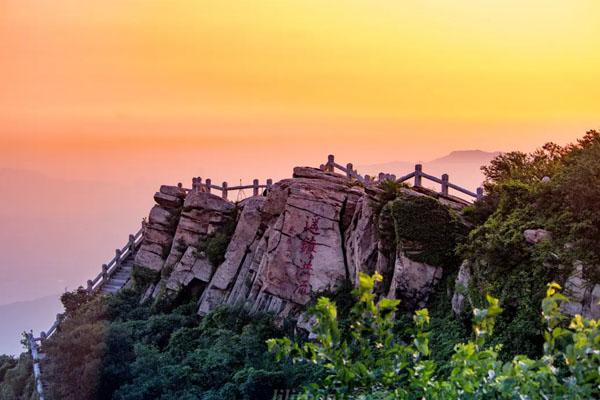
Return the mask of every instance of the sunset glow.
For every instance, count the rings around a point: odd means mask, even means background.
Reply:
[[[477,147],[493,150],[533,146],[543,134],[564,143],[594,125],[600,110],[600,23],[600,5],[594,1],[556,2],[484,1],[367,2],[281,1],[250,2],[190,1],[73,1],[22,0],[1,2],[0,9],[0,123],[2,138],[13,150],[34,142],[64,152],[116,143],[154,147],[193,143],[216,147],[249,135],[275,149],[292,137],[331,137],[329,145],[348,135],[358,141],[366,133],[375,145],[387,142],[405,146],[400,156],[432,157],[448,147]],[[389,150],[383,149],[384,158],[390,158]]]

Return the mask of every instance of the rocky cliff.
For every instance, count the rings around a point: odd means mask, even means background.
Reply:
[[[402,298],[408,307],[424,306],[435,284],[442,278],[446,266],[444,259],[431,261],[419,256],[428,250],[426,244],[419,242],[418,237],[403,239],[399,226],[398,211],[386,203],[385,187],[372,185],[367,188],[355,181],[340,175],[306,167],[296,167],[292,178],[278,182],[262,195],[248,198],[236,204],[208,192],[199,190],[187,192],[177,187],[163,186],[155,196],[156,204],[150,213],[142,245],[135,259],[134,276],[137,284],[145,287],[145,299],[156,301],[174,301],[183,290],[199,296],[198,313],[203,315],[223,304],[246,306],[254,312],[264,311],[276,314],[281,319],[302,320],[301,316],[307,304],[319,293],[334,291],[346,282],[356,284],[360,272],[379,272],[384,276],[383,295]],[[418,190],[391,184],[396,193],[410,201],[433,203],[442,216],[456,224],[466,203],[458,198],[444,197],[423,189]],[[426,220],[429,215],[413,215],[417,220]],[[446,231],[423,224],[426,229]],[[408,210],[408,214],[420,212]]]

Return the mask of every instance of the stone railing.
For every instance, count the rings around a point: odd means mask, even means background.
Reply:
[[[103,264],[101,268],[101,272],[92,279],[87,281],[87,290],[89,293],[93,293],[100,289],[104,283],[106,283],[118,269],[122,262],[131,254],[135,252],[135,248],[141,243],[146,221],[142,221],[142,227],[134,234],[130,234],[127,244],[120,249],[115,249],[115,255],[107,264]]]
[[[414,171],[398,178],[394,174],[379,173],[377,177],[372,177],[368,175],[362,176],[354,169],[352,163],[348,163],[345,167],[336,163],[334,155],[329,155],[327,163],[320,166],[321,171],[334,172],[338,170],[345,174],[348,178],[355,179],[364,184],[368,185],[383,181],[389,180],[397,182],[404,182],[414,178],[414,187],[422,187],[422,182],[423,178],[441,185],[441,189],[440,193],[445,196],[449,196],[449,189],[455,190],[461,193],[478,200],[482,198],[484,193],[482,187],[478,187],[475,192],[469,190],[455,184],[449,182],[449,174],[444,174],[439,178],[423,172],[421,164],[416,164]]]
[[[252,184],[248,185],[229,186],[228,182],[222,182],[221,186],[213,184],[210,178],[206,179],[203,183],[201,177],[196,177],[192,179],[192,188],[183,188],[181,182],[177,185],[187,192],[192,191],[199,191],[212,192],[213,190],[220,191],[223,199],[228,199],[229,192],[234,191],[239,191],[252,189],[253,196],[258,196],[260,193],[260,189],[266,190],[267,193],[273,184],[272,179],[267,179],[265,184],[260,184],[258,179],[254,179]]]
[[[33,371],[35,387],[39,400],[44,400],[44,390],[42,382],[40,363],[41,358],[40,357],[39,345],[34,338],[32,330],[26,334],[27,345],[31,354],[33,367]]]

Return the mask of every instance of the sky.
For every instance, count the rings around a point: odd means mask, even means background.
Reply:
[[[287,177],[294,165],[319,165],[333,152],[341,163],[374,164],[399,160],[413,162],[431,160],[455,150],[478,149],[489,151],[531,150],[547,141],[570,143],[589,129],[600,128],[600,2],[593,0],[550,1],[484,0],[255,1],[113,0],[0,0],[0,168],[5,170],[0,190],[0,251],[3,269],[19,267],[20,275],[4,285],[12,285],[11,301],[28,299],[35,295],[17,290],[33,269],[42,277],[32,291],[41,293],[49,281],[55,282],[50,293],[67,284],[61,276],[77,266],[73,260],[94,260],[74,277],[81,281],[105,261],[152,205],[152,194],[161,183],[191,182],[191,176],[211,177],[215,182]],[[24,251],[36,260],[23,258]]]

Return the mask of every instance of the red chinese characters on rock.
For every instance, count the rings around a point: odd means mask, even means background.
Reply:
[[[315,216],[311,218],[307,217],[305,225],[301,233],[297,236],[301,242],[299,252],[299,262],[296,266],[296,279],[297,285],[295,291],[296,294],[303,295],[308,295],[310,292],[310,279],[313,267],[312,265],[317,244],[316,239],[320,234],[319,226],[318,225],[320,218]]]

